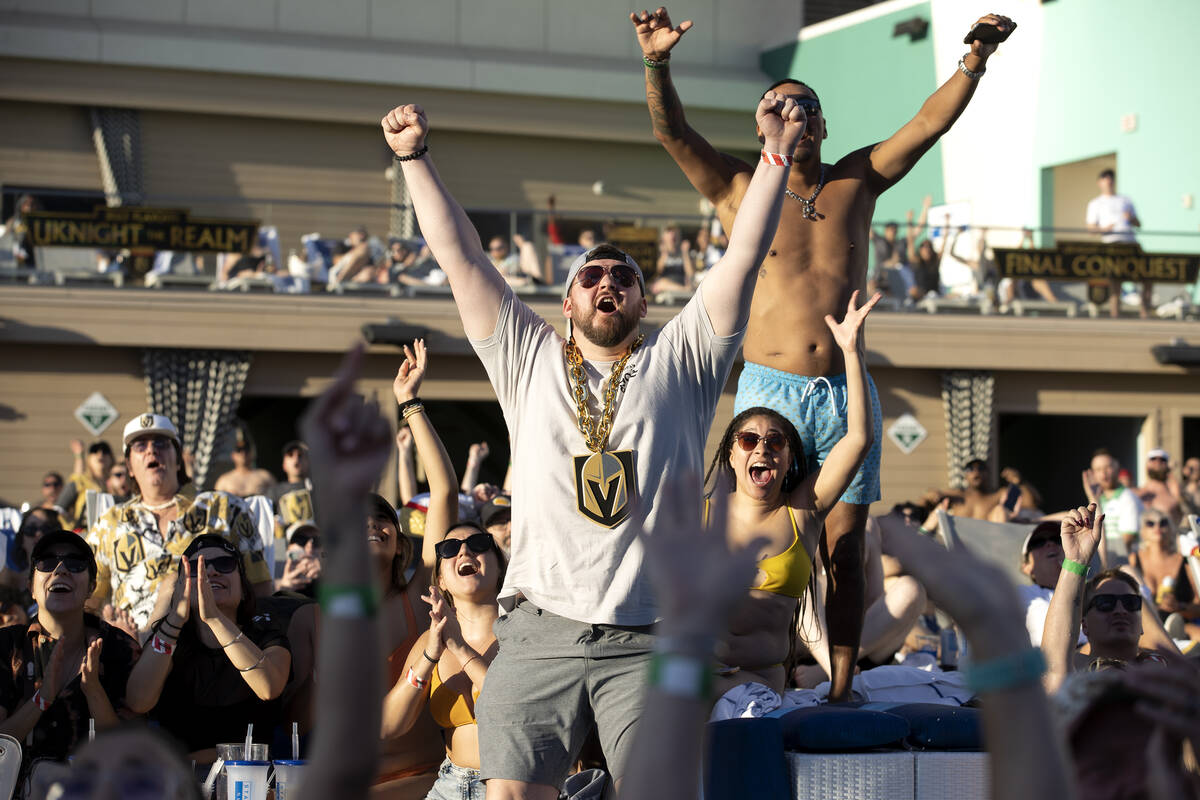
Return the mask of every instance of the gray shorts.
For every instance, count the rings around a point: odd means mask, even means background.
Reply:
[[[561,787],[593,724],[597,725],[601,746],[614,780],[623,774],[633,743],[633,733],[642,712],[650,656],[655,638],[651,626],[626,627],[583,623],[559,617],[524,600],[494,624],[500,650],[489,669],[476,705],[483,779],[499,778]]]

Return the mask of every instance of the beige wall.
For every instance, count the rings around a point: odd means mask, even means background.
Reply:
[[[433,400],[488,400],[494,396],[482,369],[466,343],[455,307],[448,301],[319,296],[281,296],[0,286],[0,450],[0,497],[15,502],[34,497],[43,471],[70,467],[69,439],[88,436],[71,412],[91,391],[103,392],[127,420],[145,404],[140,346],[246,348],[255,352],[245,394],[262,397],[312,396],[326,385],[345,347],[358,337],[361,324],[393,318],[424,331],[434,359],[422,393]],[[1200,415],[1200,375],[1158,365],[1148,354],[1149,347],[1178,335],[1180,323],[1097,320],[993,319],[882,313],[873,315],[869,364],[880,393],[884,431],[904,412],[916,416],[929,435],[909,456],[883,437],[882,509],[947,484],[945,423],[941,397],[941,370],[987,366],[995,371],[995,412],[1146,417],[1142,446],[1182,452],[1182,417]],[[399,358],[395,347],[377,346],[370,349],[363,387],[385,399]],[[736,367],[714,417],[713,432],[719,434],[732,416]],[[1087,361],[1061,355],[1085,348],[1108,355],[1104,373]],[[660,326],[678,310],[653,306],[645,324]],[[557,303],[541,302],[534,307],[552,321],[560,321]],[[115,445],[120,426],[113,426],[105,436]],[[1045,352],[1052,330],[1055,356]],[[710,438],[705,466],[713,451],[716,435]]]
[[[89,114],[83,107],[0,100],[0,184],[98,191],[102,189],[99,163],[92,144]]]

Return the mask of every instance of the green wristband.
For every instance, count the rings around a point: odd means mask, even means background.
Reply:
[[[679,654],[654,652],[650,658],[649,685],[667,694],[687,698],[707,700],[712,694],[713,675],[708,660]]]
[[[1069,558],[1064,558],[1062,565],[1062,569],[1080,576],[1086,577],[1090,569],[1086,565]]]
[[[1044,656],[1039,648],[1030,648],[986,662],[968,664],[963,671],[967,686],[976,694],[1009,690],[1038,683],[1046,668]]]
[[[372,585],[340,585],[328,586],[320,585],[318,589],[318,598],[323,612],[331,617],[368,619],[375,617],[379,604],[377,588]]]
[[[648,68],[653,69],[661,69],[669,65],[669,57],[658,61],[651,59],[647,56],[643,56],[644,65]]]

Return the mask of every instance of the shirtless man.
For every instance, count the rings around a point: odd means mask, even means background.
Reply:
[[[821,163],[820,144],[828,133],[816,93],[801,81],[785,80],[774,88],[806,106],[810,124],[794,152],[786,203],[776,236],[759,275],[743,350],[747,364],[741,378],[735,411],[761,404],[781,411],[797,425],[816,466],[845,431],[844,422],[827,410],[843,405],[835,393],[844,394],[844,363],[823,319],[844,309],[852,292],[865,289],[869,228],[877,196],[900,180],[964,110],[996,45],[975,40],[950,79],[929,98],[915,117],[887,140],[852,152],[833,164]],[[655,11],[630,14],[646,64],[646,91],[654,132],[694,186],[715,206],[723,227],[730,229],[755,166],[717,151],[687,123],[669,73],[669,53],[692,24],[689,20],[674,28],[664,7]],[[826,519],[824,548],[831,570],[827,606],[833,676],[830,700],[847,700],[862,628],[865,604],[864,531],[870,503],[878,500],[879,445],[877,440],[859,475]],[[980,20],[1009,33],[1016,25],[1006,17],[987,15]],[[871,384],[876,430],[881,428],[877,396]]]
[[[963,475],[966,486],[961,492],[954,490],[942,493],[952,499],[952,515],[982,520],[993,519],[992,513],[1005,499],[1010,485],[1017,484],[1021,493],[1021,508],[1028,509],[1040,507],[1041,498],[1032,486],[1022,481],[1018,472],[1012,468],[1005,468],[1001,473],[1004,485],[998,490],[993,490],[989,487],[987,464],[981,459],[974,459],[963,466]]]
[[[239,436],[231,455],[234,469],[222,474],[217,480],[214,486],[214,490],[227,492],[243,498],[266,493],[275,483],[275,479],[268,470],[256,468],[254,462],[254,453],[248,440]]]
[[[1146,508],[1155,508],[1167,516],[1175,527],[1180,526],[1183,518],[1183,511],[1180,500],[1181,488],[1178,482],[1171,473],[1169,462],[1169,454],[1164,449],[1154,449],[1148,454],[1146,468],[1148,479],[1138,490],[1139,497]]]

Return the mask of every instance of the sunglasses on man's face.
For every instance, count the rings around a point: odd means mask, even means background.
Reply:
[[[60,556],[52,555],[39,558],[34,565],[36,570],[45,573],[51,573],[57,570],[60,563],[64,565],[69,572],[77,574],[86,571],[89,567],[86,559],[79,556],[66,555]]]
[[[212,568],[221,574],[229,574],[233,572],[237,569],[237,559],[229,554],[211,558],[205,558],[205,564],[206,568]],[[189,559],[193,575],[197,574],[199,556]]]
[[[436,554],[443,559],[451,559],[457,556],[464,541],[471,553],[482,554],[494,548],[494,540],[491,534],[485,533],[475,533],[464,539],[450,538],[444,539],[436,545]]]
[[[1131,613],[1137,613],[1142,609],[1143,597],[1138,594],[1098,594],[1093,597],[1089,605],[1088,610],[1094,609],[1106,614],[1113,612],[1119,600],[1125,611]]]
[[[62,484],[56,481],[47,481],[43,483],[43,488],[60,488]]]
[[[632,268],[626,265],[615,265],[611,267],[606,267],[598,265],[583,266],[577,274],[576,281],[583,289],[590,289],[599,284],[606,273],[610,275],[614,282],[621,287],[627,289],[637,284],[637,274]]]
[[[752,452],[757,446],[760,441],[764,442],[767,448],[776,453],[781,452],[787,444],[786,438],[781,434],[773,432],[762,436],[753,432],[743,431],[735,434],[735,440],[744,452]]]
[[[793,97],[794,102],[803,109],[808,116],[812,116],[820,113],[821,109],[821,105],[816,99],[803,97],[801,98]]]

